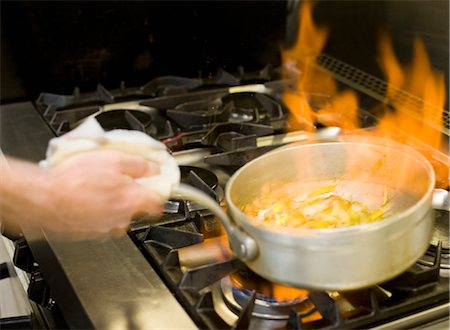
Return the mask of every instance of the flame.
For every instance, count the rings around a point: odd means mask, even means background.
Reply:
[[[316,55],[323,49],[328,35],[328,29],[323,27],[317,26],[313,21],[312,16],[313,4],[311,0],[306,0],[299,8],[299,19],[297,40],[294,46],[291,50],[286,51],[285,55],[294,58],[309,58],[314,61]]]
[[[235,287],[242,289],[255,290],[259,294],[261,294],[269,298],[274,299],[279,302],[284,302],[288,301],[301,300],[305,299],[309,295],[307,290],[290,287],[280,284],[268,281],[251,272],[240,274],[242,273],[237,272],[230,275],[231,281]]]
[[[292,303],[292,306],[301,317],[301,322],[304,324],[322,319],[322,315],[317,310],[313,303],[308,299],[309,291],[302,289],[290,287],[278,283],[270,282],[262,278],[250,271],[244,272],[239,271],[234,273],[230,274],[230,279],[233,286],[239,289],[255,290],[257,294],[262,295],[271,300],[275,300],[279,303]]]
[[[290,116],[288,119],[288,126],[290,130],[304,130],[311,131],[315,129],[312,124],[314,120],[314,115],[313,110],[304,94],[307,84],[318,84],[323,85],[319,82],[323,79],[330,85],[326,86],[334,92],[335,88],[335,82],[316,73],[313,65],[310,65],[315,62],[317,54],[322,50],[328,35],[328,29],[316,26],[313,21],[312,16],[313,5],[311,1],[305,1],[299,8],[299,16],[298,33],[296,42],[292,48],[287,50],[283,50],[281,54],[283,63],[289,67],[295,66],[297,72],[300,72],[297,81],[297,86],[298,92],[286,91],[283,95],[283,100],[290,110]],[[315,81],[309,80],[314,77]]]
[[[308,295],[308,291],[300,289],[298,289],[274,283],[272,286],[272,294],[274,298],[278,301],[285,301],[297,299],[306,297]]]
[[[383,33],[380,38],[379,46],[380,50],[378,59],[382,70],[386,77],[388,84],[385,103],[392,105],[394,111],[387,110],[385,114],[380,120],[379,127],[388,131],[399,130],[419,140],[436,149],[440,149],[442,134],[438,128],[442,126],[443,109],[446,99],[445,84],[443,74],[432,69],[422,40],[418,38],[414,39],[413,52],[414,56],[411,65],[402,67],[395,57],[391,40],[387,34]],[[414,104],[404,102],[404,95],[403,91],[407,92],[418,98]]]
[[[358,120],[358,101],[357,96],[354,92],[350,91],[345,91],[335,95],[330,101],[329,107],[322,108],[318,111],[316,116],[318,121],[327,126],[339,126],[346,130],[351,130],[355,129],[359,127]]]
[[[358,118],[359,111],[357,94],[350,90],[338,90],[336,81],[330,73],[316,64],[316,60],[323,48],[328,36],[328,28],[314,24],[312,14],[314,6],[312,1],[304,1],[299,9],[298,38],[292,48],[280,51],[284,66],[288,71],[296,73],[296,91],[285,91],[282,98],[290,111],[287,127],[287,131],[298,130],[314,131],[318,123],[328,126],[340,126],[345,134],[374,136],[388,138],[411,146],[423,154],[432,164],[437,176],[436,186],[446,188],[449,184],[449,168],[448,145],[446,139],[442,139],[443,117],[443,110],[446,100],[446,88],[443,74],[434,70],[431,65],[422,39],[416,38],[413,45],[413,59],[409,65],[402,65],[395,55],[391,40],[387,33],[381,33],[379,40],[378,62],[386,78],[387,84],[385,99],[374,109],[367,109],[376,114],[382,114],[376,129],[361,129]]]
[[[290,110],[290,116],[288,120],[288,130],[301,130],[314,131],[314,123],[318,121],[329,126],[335,126],[342,122],[341,127],[345,129],[354,129],[358,127],[357,117],[358,103],[356,94],[352,91],[339,92],[335,81],[329,72],[315,65],[316,59],[325,45],[328,35],[328,29],[315,24],[312,17],[313,5],[312,1],[305,1],[299,8],[299,15],[298,36],[296,42],[292,48],[282,51],[282,60],[286,67],[291,68],[295,65],[295,71],[299,73],[297,78],[296,91],[286,91],[283,95],[283,100]],[[313,92],[320,91],[320,93]]]
[[[449,158],[435,152],[440,151],[448,156],[448,147],[445,143],[441,129],[444,125],[443,120],[443,111],[446,100],[446,88],[443,74],[432,69],[423,41],[416,37],[413,44],[413,61],[408,65],[401,65],[396,58],[394,53],[391,39],[385,32],[380,35],[378,61],[388,83],[385,102],[380,106],[384,111],[384,115],[380,120],[378,126],[378,135],[386,135],[395,140],[413,146],[427,158],[434,167],[437,179],[436,186],[443,188],[449,187]],[[405,94],[408,98],[409,102],[405,102]]]

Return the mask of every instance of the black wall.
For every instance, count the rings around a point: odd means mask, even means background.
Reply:
[[[280,65],[279,49],[292,40],[292,17],[287,10],[298,0],[214,1],[77,1],[2,1],[1,5],[1,98],[3,102],[21,97],[35,99],[40,92],[71,93],[76,85],[83,91],[93,91],[99,82],[110,88],[116,88],[122,79],[129,86],[140,86],[156,76],[171,74],[192,77],[207,77],[222,68],[234,74],[241,65],[248,71],[262,69],[266,64]],[[324,52],[383,79],[376,59],[378,31],[384,29],[392,35],[396,52],[402,62],[406,63],[411,59],[413,38],[420,35],[425,42],[433,67],[444,72],[448,87],[449,57],[449,0],[343,0],[339,1],[319,0],[314,10],[314,20],[330,27],[330,34]]]
[[[100,82],[110,88],[117,87],[122,79],[128,86],[138,86],[157,76],[169,74],[193,77],[204,77],[214,74],[220,67],[232,73],[237,71],[238,66],[243,66],[245,70],[259,70],[268,64],[279,65],[279,52],[285,33],[286,1],[84,1],[78,2],[56,1],[49,2],[33,1],[2,2],[1,20],[2,24],[2,40],[10,54],[5,56],[11,60],[6,66],[15,65],[13,74],[17,73],[27,94],[33,97],[42,91],[62,93],[71,93],[75,85],[89,92]]]

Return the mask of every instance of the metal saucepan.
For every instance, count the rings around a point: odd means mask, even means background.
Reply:
[[[192,187],[181,184],[177,192],[184,197],[210,208],[221,220],[226,230],[232,251],[256,273],[269,280],[297,287],[327,290],[351,290],[370,286],[388,280],[405,271],[427,250],[432,234],[434,222],[432,203],[434,183],[434,172],[429,162],[419,153],[408,147],[378,139],[377,143],[340,141],[288,146],[268,153],[250,162],[238,170],[229,180],[226,187],[226,201],[230,218],[214,200]],[[305,229],[262,225],[242,212],[242,206],[261,195],[261,188],[268,182],[289,183],[294,181],[301,182],[304,189],[313,189],[330,180],[345,181],[342,189],[348,189],[353,198],[368,204],[379,203],[383,191],[388,189],[390,195],[391,213],[383,220],[362,225],[337,228],[315,229]]]

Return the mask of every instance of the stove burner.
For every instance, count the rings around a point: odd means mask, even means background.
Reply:
[[[111,111],[103,112],[96,116],[96,118],[102,127],[106,130],[120,129],[137,130],[153,135],[156,134],[156,128],[152,123],[152,117],[148,114],[144,112],[135,110],[115,110]]]
[[[287,111],[281,101],[277,100],[273,97],[267,94],[248,92],[243,92],[239,93],[234,93],[224,96],[222,99],[223,104],[226,105],[230,103],[234,104],[235,108],[230,117],[230,122],[252,122],[270,125],[275,121],[283,119],[284,122]],[[277,129],[281,129],[280,125],[275,125]]]
[[[214,98],[189,101],[179,104],[172,109],[167,110],[167,116],[172,119],[179,125],[188,130],[192,130],[206,128],[216,123],[254,123],[272,126],[275,129],[282,129],[285,123],[287,111],[281,100],[276,99],[270,95],[261,93],[247,92],[240,92],[228,94],[220,98]]]
[[[308,303],[308,292],[304,290],[287,287],[269,282],[250,271],[246,269],[240,269],[226,278],[221,279],[221,289],[226,302],[233,310],[240,311],[246,305],[253,292],[256,292],[253,315],[258,318],[274,320],[285,320],[289,318],[289,313],[294,309],[303,313],[310,313],[314,312],[314,306]],[[286,291],[285,296],[276,297],[275,287]]]
[[[195,184],[192,180],[192,175],[191,171],[195,173],[198,177],[204,181],[204,183],[208,185],[211,189],[215,189],[217,187],[218,183],[218,179],[216,175],[212,172],[203,168],[191,166],[180,166],[181,176],[181,182],[183,183],[192,184],[196,185]]]
[[[173,109],[167,110],[167,116],[175,121],[179,125],[185,129],[190,130],[205,128],[216,122],[226,122],[229,116],[230,109],[222,106],[220,99],[207,99],[205,100],[200,100],[188,101],[178,105]]]
[[[247,268],[243,268],[234,273],[229,277],[234,287],[242,291],[250,291],[255,290],[257,293],[256,297],[262,300],[279,304],[289,304],[296,301],[303,300],[308,295],[308,291],[271,282],[259,276]]]

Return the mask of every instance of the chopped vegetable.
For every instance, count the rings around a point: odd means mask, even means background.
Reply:
[[[333,228],[358,225],[372,222],[380,220],[386,215],[386,206],[389,201],[387,190],[385,190],[382,203],[379,208],[372,210],[361,202],[352,200],[352,198],[346,198],[340,195],[336,191],[336,184],[322,186],[315,189],[306,195],[306,197],[297,196],[293,196],[290,192],[296,191],[294,186],[284,186],[266,193],[261,197],[242,207],[242,211],[259,221],[269,224],[287,227],[315,229]]]

